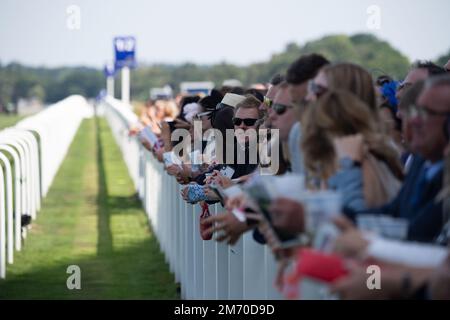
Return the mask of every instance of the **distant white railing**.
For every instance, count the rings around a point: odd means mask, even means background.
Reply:
[[[128,168],[142,201],[146,212],[171,270],[175,275],[176,281],[181,283],[181,294],[183,299],[281,299],[282,297],[273,286],[276,272],[276,262],[269,248],[256,243],[253,239],[251,233],[246,233],[235,246],[231,246],[213,241],[203,241],[200,236],[199,225],[200,208],[186,203],[180,196],[181,187],[176,180],[165,172],[162,165],[154,159],[152,154],[142,147],[137,138],[128,136],[128,130],[131,125],[137,122],[137,118],[128,106],[113,98],[107,97],[102,105],[104,114],[112,130],[116,141],[121,149]],[[210,207],[211,214],[215,214],[225,210],[218,204]]]
[[[80,96],[71,96],[21,121],[14,126],[0,131],[0,278],[6,278],[6,263],[11,264],[14,260],[14,250],[20,251],[22,246],[22,239],[26,237],[26,228],[21,228],[21,219],[23,214],[29,215],[35,220],[41,205],[41,197],[46,195],[51,184],[83,119],[92,116],[92,109],[84,98]]]

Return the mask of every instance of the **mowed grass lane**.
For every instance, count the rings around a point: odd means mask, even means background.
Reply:
[[[132,183],[120,152],[104,119],[94,118],[83,122],[44,202],[41,210],[28,235],[22,252],[15,254],[15,263],[7,267],[7,280],[0,280],[0,299],[177,299],[176,286],[143,211],[134,191]],[[69,275],[66,269],[71,265],[78,265],[81,270],[81,290],[69,290],[65,284]]]

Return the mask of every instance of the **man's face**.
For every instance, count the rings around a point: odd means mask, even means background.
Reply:
[[[234,129],[237,130],[242,128],[244,134],[240,134],[241,131],[237,131],[236,134],[237,141],[241,144],[249,142],[251,137],[256,139],[257,134],[256,129],[256,122],[258,119],[258,110],[255,108],[239,108],[236,112],[234,116],[234,124],[235,122]],[[253,129],[253,133],[247,131],[247,130]],[[250,136],[244,133],[251,134]],[[246,122],[250,122],[247,125]]]
[[[292,104],[297,106],[301,105],[305,98],[307,94],[308,84],[308,80],[304,82],[299,84],[289,84],[289,88],[290,94],[292,98]]]
[[[409,72],[404,80],[397,90],[396,95],[398,101],[400,101],[403,95],[407,90],[410,87],[417,82],[421,81],[422,80],[426,80],[429,76],[428,70],[423,68],[418,68],[420,69],[414,69]]]
[[[267,115],[269,114],[269,110],[270,108],[268,104],[267,105],[265,100],[261,105],[260,103],[259,110],[263,111],[266,116],[265,115],[265,119],[264,126],[267,128],[271,128],[270,118]],[[268,90],[267,94],[265,95],[265,99],[266,101],[267,99],[267,103],[273,103],[273,100],[278,92],[279,86],[271,86]]]
[[[401,119],[402,119],[401,126],[401,134],[403,139],[403,143],[407,149],[409,149],[410,151],[414,151],[410,149],[411,142],[412,136],[411,138],[411,133],[410,122],[407,116],[403,116],[404,112],[400,113],[402,114]],[[396,113],[399,114],[399,113],[400,112]]]
[[[444,69],[448,71],[446,72],[450,72],[450,60],[444,65]]]
[[[316,76],[315,78],[311,80],[309,84],[307,84],[307,93],[305,99],[306,102],[313,102],[317,100],[319,96],[323,94],[328,88],[328,81],[326,75],[323,71],[320,71]]]
[[[434,162],[442,159],[446,143],[443,128],[446,118],[446,114],[450,114],[450,91],[448,87],[440,86],[424,90],[417,100],[417,107],[419,111],[414,115],[408,119],[411,130],[411,150],[418,153],[428,160]]]
[[[279,129],[279,133],[281,141],[287,141],[289,137],[289,133],[293,125],[298,121],[296,116],[298,116],[292,106],[292,100],[289,88],[287,87],[279,90],[275,97],[273,105],[282,105],[286,106],[284,113],[277,114],[272,107],[269,112],[269,116],[273,129]]]
[[[398,106],[397,112],[395,116],[399,119],[401,120],[401,134],[404,146],[410,151],[411,134],[410,122],[408,118],[408,109],[409,107],[403,106],[400,103]]]
[[[414,84],[419,81],[426,80],[429,75],[427,70],[423,68],[415,69],[410,71],[400,86],[397,90],[396,94],[396,98],[400,101],[405,92]],[[405,143],[410,149],[410,144],[412,137],[411,129],[410,126],[411,122],[405,117],[409,110],[404,110],[399,107],[396,116],[402,120],[402,136]],[[415,151],[411,149],[412,153]]]
[[[278,86],[271,86],[268,90],[265,96],[269,101],[273,101],[273,100],[276,95],[278,91]],[[270,107],[265,103],[264,102],[260,104],[259,109],[260,110],[267,114]]]

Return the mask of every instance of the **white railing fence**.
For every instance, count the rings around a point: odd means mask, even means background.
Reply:
[[[26,236],[27,229],[21,227],[21,219],[24,214],[30,215],[35,220],[41,205],[41,198],[46,195],[56,174],[83,119],[87,117],[91,117],[93,113],[85,98],[78,96],[71,96],[21,121],[14,126],[0,131],[0,278],[6,278],[6,264],[12,264],[14,260],[14,250],[21,251],[22,241]]]
[[[115,139],[121,150],[146,212],[171,270],[174,274],[176,281],[181,283],[181,294],[183,299],[281,299],[282,297],[273,286],[276,272],[276,262],[269,248],[256,243],[253,239],[251,233],[246,233],[235,246],[231,246],[213,241],[203,241],[200,236],[199,225],[200,207],[187,204],[180,196],[180,187],[174,178],[165,173],[162,165],[154,159],[152,154],[143,148],[136,137],[128,137],[128,128],[138,120],[129,107],[108,96],[102,105],[103,112],[113,132]],[[210,206],[211,213],[216,214],[225,210],[218,204]]]

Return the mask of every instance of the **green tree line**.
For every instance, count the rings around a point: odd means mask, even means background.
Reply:
[[[226,79],[237,79],[246,85],[267,82],[275,73],[284,73],[290,63],[303,54],[316,52],[324,55],[333,62],[347,61],[357,63],[367,68],[375,77],[383,73],[388,74],[398,79],[403,78],[407,72],[411,63],[406,56],[386,42],[370,34],[357,34],[352,36],[340,35],[332,35],[300,45],[295,43],[288,44],[283,52],[273,54],[267,62],[254,63],[247,66],[239,66],[224,62],[213,65],[201,65],[190,63],[185,63],[180,65],[166,64],[154,64],[150,65],[142,64],[131,73],[132,97],[137,100],[144,100],[148,98],[150,88],[163,86],[168,84],[177,91],[180,83],[184,81],[212,81],[219,86]],[[103,72],[97,69],[82,67],[44,68],[31,68],[15,63],[0,66],[0,107],[17,103],[18,99],[35,97],[48,103],[56,102],[71,94],[79,94],[89,97],[95,97],[105,85]],[[438,58],[436,62],[442,66],[450,57],[450,51]],[[120,76],[116,76],[116,92],[120,92]]]

